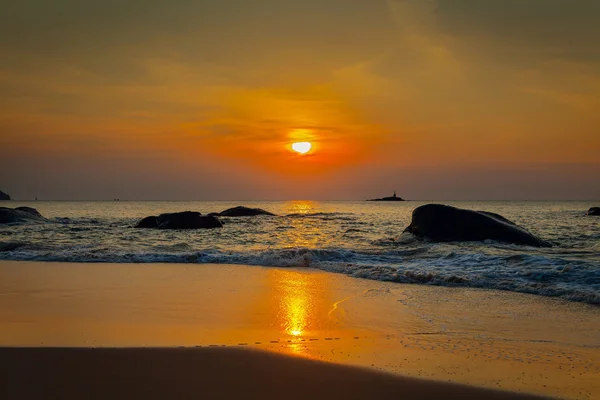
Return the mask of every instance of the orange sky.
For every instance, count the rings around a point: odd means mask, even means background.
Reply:
[[[98,2],[26,0],[10,3],[0,17],[0,189],[18,198],[91,199],[285,199],[293,198],[359,199],[385,195],[395,189],[404,197],[419,199],[600,198],[600,112],[600,8],[595,0],[533,0],[529,1],[421,0],[356,1],[328,0],[196,1],[178,0],[150,5],[140,0]],[[289,151],[293,141],[311,141],[314,149],[305,157]]]

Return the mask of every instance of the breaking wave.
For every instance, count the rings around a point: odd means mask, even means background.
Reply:
[[[0,249],[7,249],[0,252],[0,259],[37,261],[135,263],[239,264],[272,267],[288,267],[313,268],[336,273],[341,273],[358,278],[401,283],[505,290],[560,298],[593,304],[600,304],[600,270],[590,263],[525,254],[494,256],[479,254],[462,254],[452,251],[441,254],[432,251],[425,246],[408,249],[379,252],[360,252],[347,249],[325,249],[289,248],[248,251],[223,251],[212,249],[193,251],[188,243],[155,246],[153,251],[145,252],[114,251],[109,245],[91,248],[84,246],[74,249],[51,249],[24,243],[0,243]]]

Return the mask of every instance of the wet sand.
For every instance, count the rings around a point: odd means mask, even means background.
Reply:
[[[35,347],[39,349],[1,349],[1,365],[20,382],[29,375],[43,380],[43,370],[59,379],[69,379],[65,372],[86,366],[88,385],[93,374],[134,385],[127,390],[146,390],[134,381],[186,378],[185,382],[173,385],[195,390],[196,378],[185,367],[207,368],[222,357],[232,360],[227,367],[258,371],[264,357],[289,356],[276,362],[304,369],[309,359],[339,375],[339,364],[368,368],[365,377],[380,370],[417,385],[410,377],[554,397],[586,399],[600,398],[600,308],[583,304],[507,292],[408,285],[364,280],[307,269],[286,269],[221,265],[29,263],[0,261],[0,347]],[[52,347],[91,348],[95,350],[60,350],[40,349]],[[288,388],[305,388],[304,378]],[[92,365],[113,365],[117,356],[119,369]],[[156,347],[186,347],[186,349],[157,350]],[[278,369],[261,371],[267,376],[277,373]],[[10,362],[22,363],[11,373]],[[263,353],[238,352],[243,349],[259,350]],[[112,347],[148,349],[108,350]],[[218,374],[239,374],[237,369]]]

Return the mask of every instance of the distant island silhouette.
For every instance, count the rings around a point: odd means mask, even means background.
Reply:
[[[396,191],[394,191],[393,196],[367,200],[368,201],[406,201],[400,197],[397,196]]]

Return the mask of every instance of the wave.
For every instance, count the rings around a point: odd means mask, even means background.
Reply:
[[[596,263],[525,253],[501,255],[474,253],[463,253],[455,247],[432,246],[420,243],[413,247],[400,249],[366,250],[361,251],[339,248],[277,248],[262,250],[224,251],[214,248],[195,252],[188,243],[158,244],[147,250],[134,251],[118,250],[111,246],[94,247],[89,245],[72,248],[54,248],[21,242],[0,242],[0,259],[38,261],[134,263],[240,264],[270,267],[290,267],[313,268],[336,273],[341,273],[358,278],[407,284],[419,284],[505,290],[559,298],[600,305],[600,269]]]

